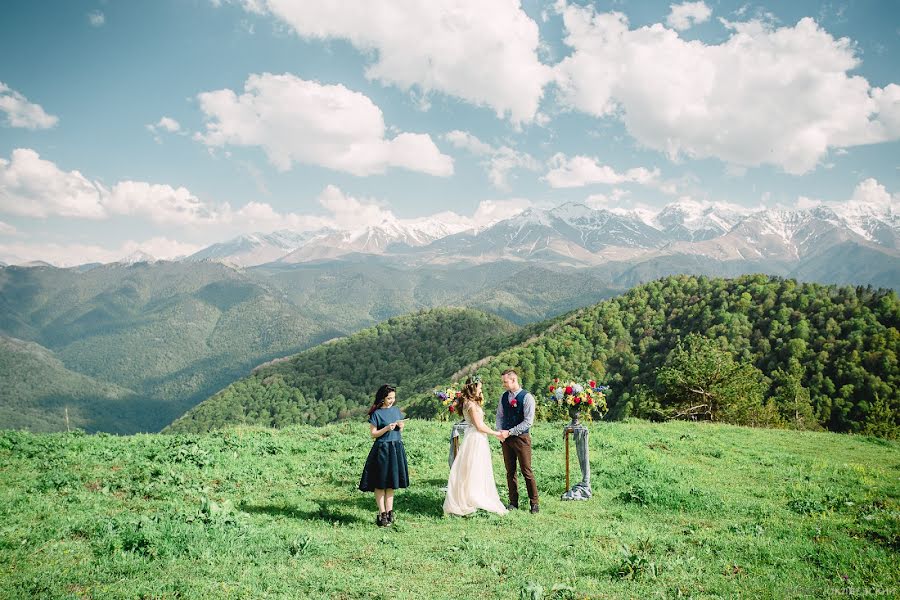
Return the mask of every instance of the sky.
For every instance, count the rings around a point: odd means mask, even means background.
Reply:
[[[547,208],[574,200],[596,208],[656,210],[677,200],[757,207],[804,208],[823,202],[900,200],[900,4],[895,0],[748,3],[741,1],[668,2],[493,0],[335,0],[326,4],[293,0],[7,0],[0,23],[0,247],[0,262],[44,260],[61,266],[118,259],[140,249],[158,258],[174,258],[244,233],[334,227],[352,229],[389,220],[436,218],[463,225],[482,225],[530,207]]]

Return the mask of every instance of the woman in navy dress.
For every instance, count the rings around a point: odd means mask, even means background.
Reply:
[[[386,526],[394,523],[393,501],[395,489],[409,487],[407,459],[401,435],[405,422],[399,408],[395,407],[395,387],[383,384],[376,393],[375,401],[369,410],[369,421],[371,428],[371,435],[375,440],[366,461],[359,486],[360,491],[374,491],[378,513],[376,520],[377,526]]]

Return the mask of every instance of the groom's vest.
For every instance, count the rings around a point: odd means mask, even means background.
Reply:
[[[505,391],[501,398],[503,408],[502,429],[507,430],[511,429],[524,421],[525,417],[524,406],[524,400],[528,392],[522,388],[515,397],[517,401],[515,408],[509,403],[510,391]],[[521,433],[527,433],[527,430]]]

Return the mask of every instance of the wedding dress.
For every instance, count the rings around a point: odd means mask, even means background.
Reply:
[[[444,513],[463,516],[471,514],[480,509],[503,515],[508,512],[500,499],[496,486],[493,472],[490,447],[487,434],[478,431],[473,424],[476,420],[483,423],[483,409],[476,404],[470,404],[462,410],[467,425],[455,459],[450,470],[446,496],[443,506]]]

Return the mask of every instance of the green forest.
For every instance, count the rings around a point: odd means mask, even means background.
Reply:
[[[237,381],[190,411],[167,428],[171,432],[196,432],[236,423],[252,424],[278,427],[298,423],[318,425],[349,418],[359,418],[366,412],[375,389],[383,383],[395,384],[401,395],[430,389],[434,382],[449,378],[462,367],[485,356],[491,355],[523,340],[534,328],[519,328],[499,317],[471,309],[440,308],[394,318],[345,338],[330,342],[304,352],[287,361],[279,361],[256,370],[250,377]]]
[[[202,431],[236,422],[280,426],[292,423],[321,423],[362,416],[378,384],[397,383],[399,400],[412,416],[433,417],[442,409],[429,391],[475,370],[485,379],[489,413],[501,391],[499,374],[506,368],[517,368],[524,385],[541,397],[552,378],[594,379],[610,386],[608,420],[627,417],[708,419],[739,424],[862,433],[897,438],[900,409],[900,373],[896,359],[900,350],[900,303],[894,291],[862,287],[804,284],[789,279],[759,275],[727,279],[680,275],[643,284],[620,296],[522,330],[473,311],[428,311],[389,321],[343,340],[322,346],[260,370],[208,399],[170,427],[171,431]]]
[[[501,263],[479,266],[422,268],[413,270],[385,265],[349,262],[240,269],[212,262],[158,264],[102,265],[83,272],[76,269],[0,267],[0,336],[12,341],[0,345],[0,388],[6,390],[0,410],[0,427],[25,428],[35,431],[65,430],[64,412],[68,407],[71,424],[92,432],[129,433],[158,430],[263,362],[306,350],[324,341],[345,336],[393,317],[439,306],[472,306],[520,324],[539,321],[613,295],[600,276],[581,274],[578,285],[567,289],[562,284],[571,271],[554,272],[532,266]],[[523,286],[516,296],[496,291]],[[27,344],[34,344],[39,350],[23,352]]]

